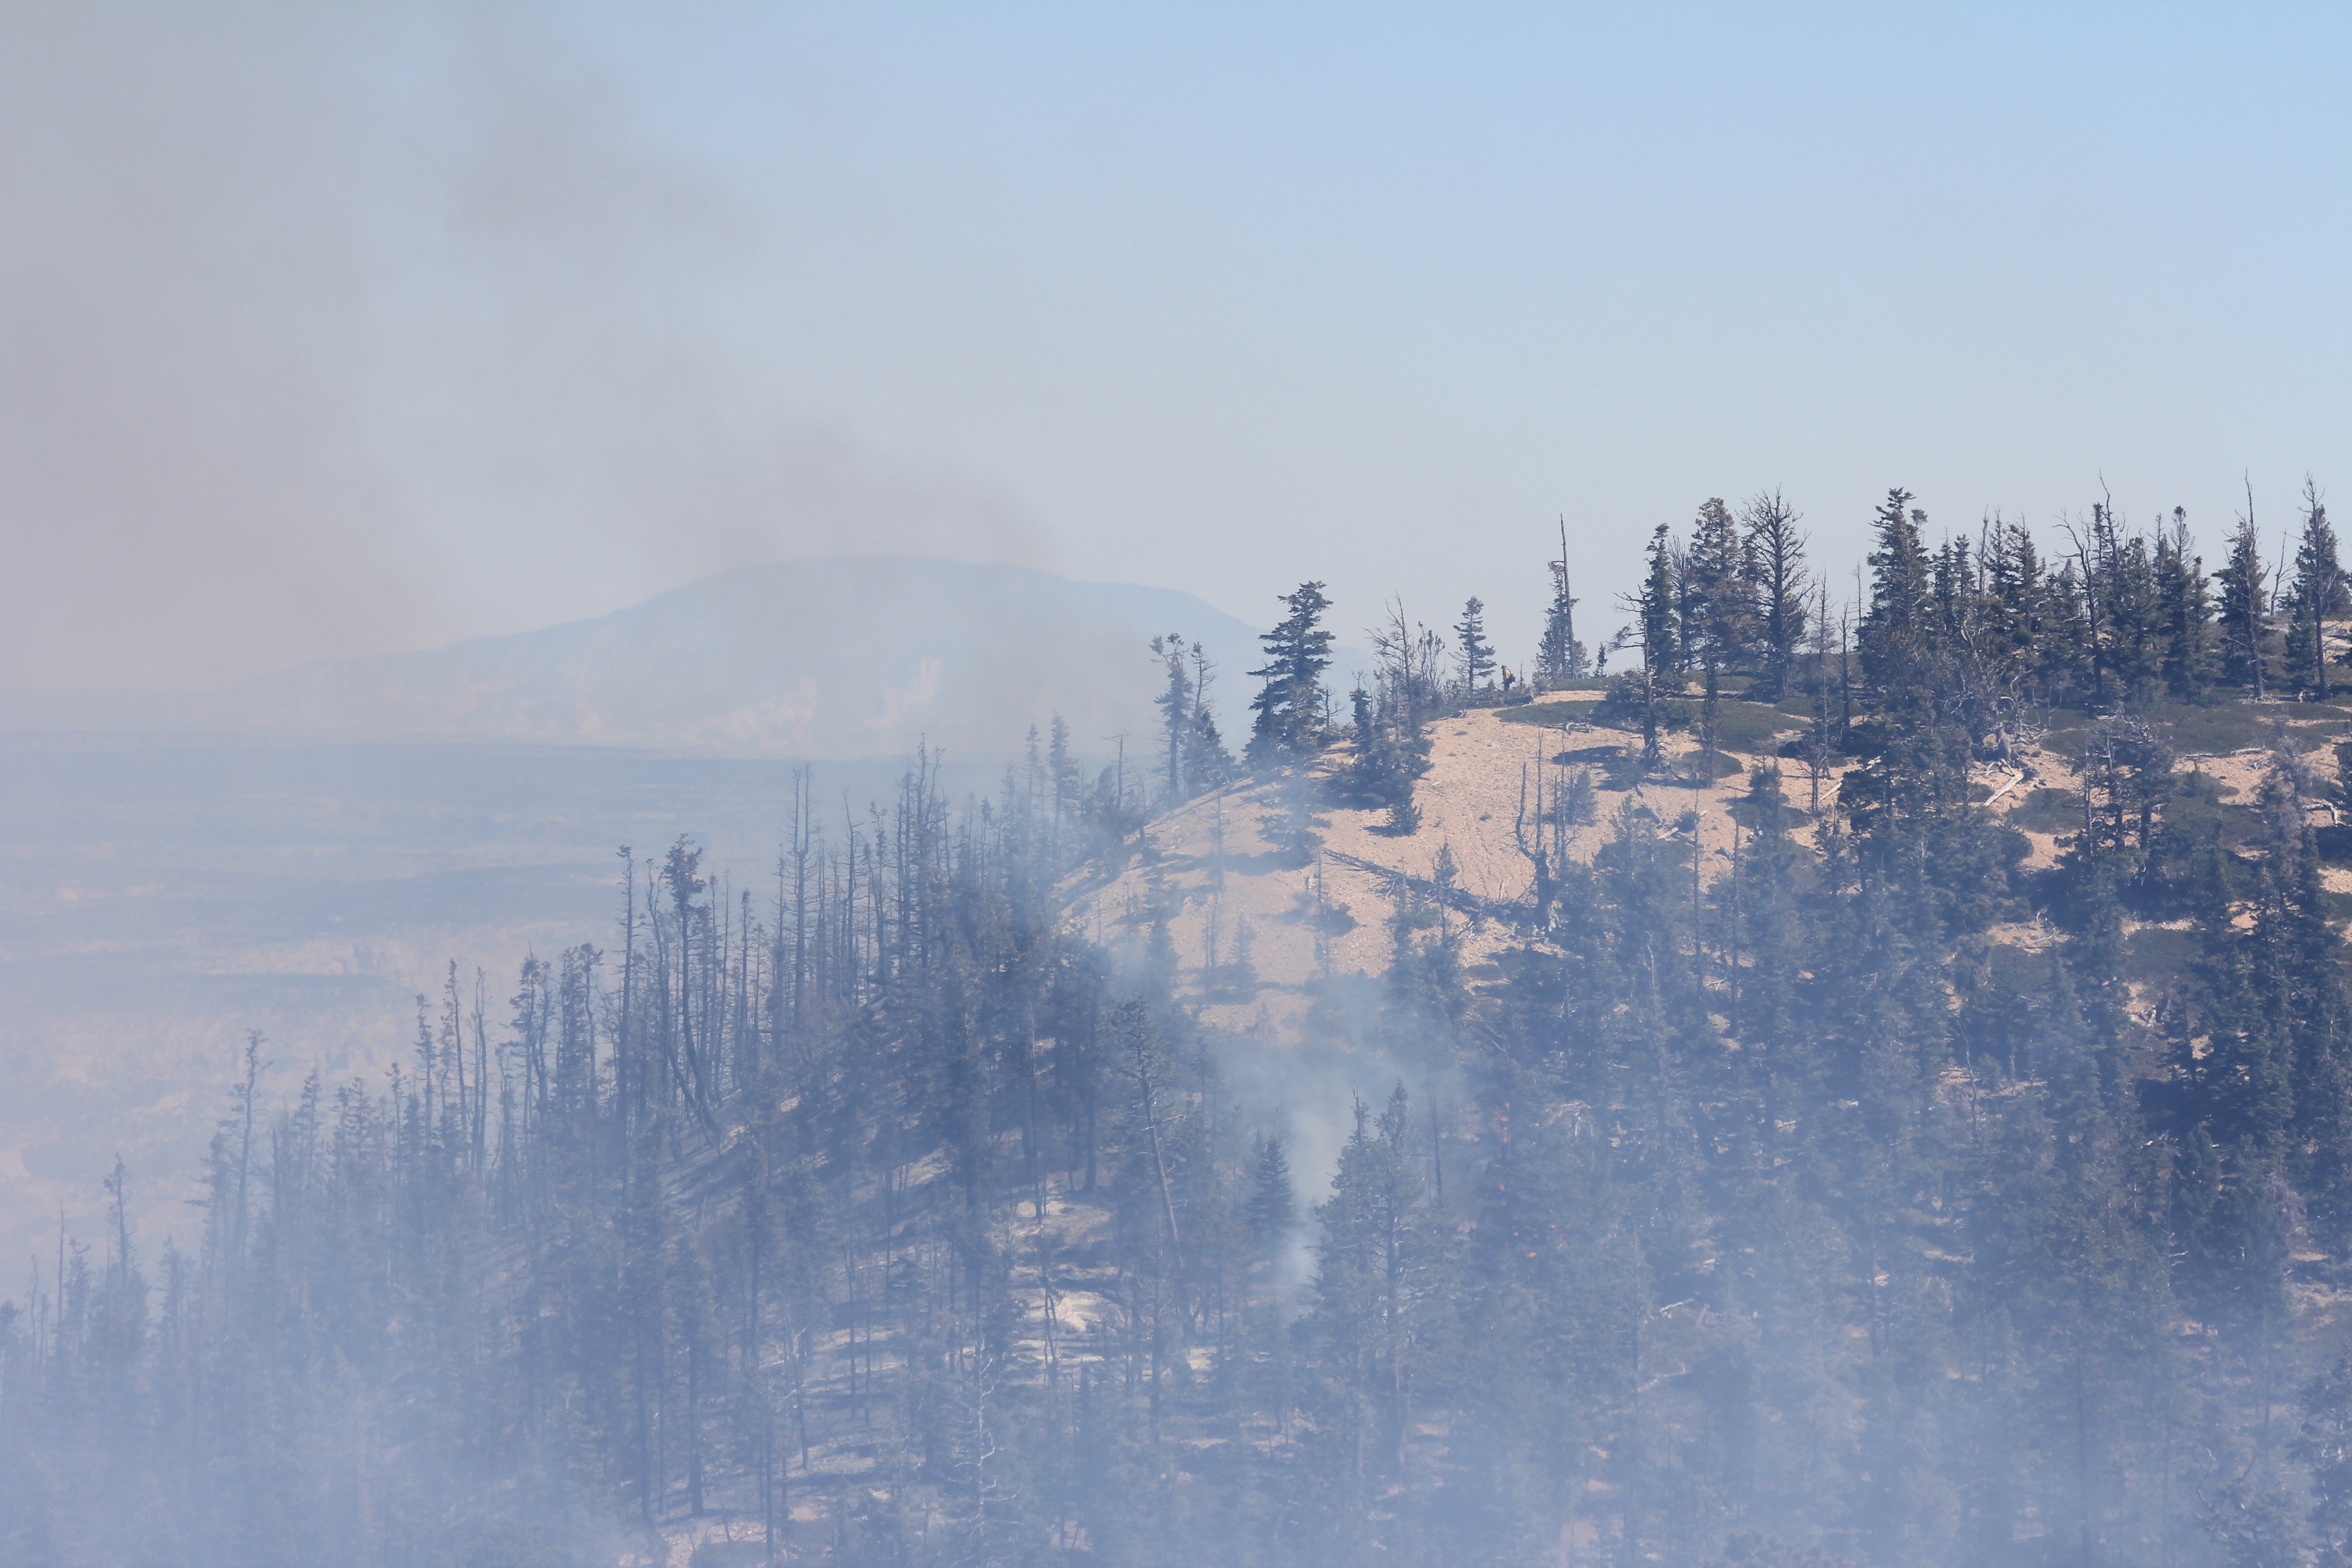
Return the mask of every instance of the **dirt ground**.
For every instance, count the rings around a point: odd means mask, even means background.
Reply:
[[[1403,879],[1433,879],[1442,852],[1451,852],[1458,889],[1497,911],[1531,903],[1536,871],[1520,841],[1534,844],[1535,780],[1552,789],[1562,771],[1549,762],[1560,752],[1627,740],[1618,731],[1507,722],[1497,710],[1476,710],[1433,724],[1432,766],[1417,791],[1423,821],[1409,837],[1386,835],[1384,811],[1321,805],[1323,853],[1312,866],[1291,865],[1267,837],[1279,806],[1274,784],[1244,784],[1188,803],[1149,825],[1141,851],[1107,880],[1071,887],[1071,919],[1107,942],[1144,942],[1155,900],[1174,908],[1170,928],[1182,995],[1216,1028],[1268,1030],[1295,1039],[1311,1005],[1310,983],[1324,977],[1381,975],[1389,963],[1388,921]],[[1735,826],[1728,808],[1752,788],[1748,770],[1764,756],[1725,752],[1740,768],[1705,788],[1652,781],[1624,792],[1600,791],[1595,820],[1576,829],[1567,844],[1570,858],[1587,862],[1612,832],[1619,810],[1645,805],[1670,827],[1694,811],[1706,882],[1729,874]],[[2079,790],[2079,771],[2057,751],[2029,743],[2017,751],[2017,767],[1983,763],[1974,773],[2005,818],[2036,789]],[[2270,763],[2266,749],[2179,758],[2177,768],[2202,770],[2230,802],[2251,803]],[[1465,960],[1474,966],[1524,938],[1507,919],[1449,910],[1464,929]],[[1244,1001],[1212,968],[1233,963],[1244,935],[1258,984]],[[2056,934],[2040,921],[1997,928],[1993,940],[2032,949],[2047,945]],[[1805,764],[1782,759],[1785,799],[1801,809],[1815,803]],[[2016,825],[2032,845],[2028,868],[2055,864],[2060,836]],[[2336,778],[2333,754],[2324,747],[2305,759],[2320,784]],[[1696,748],[1688,735],[1670,735],[1664,745],[1670,765]],[[1820,799],[1832,799],[1851,763],[1842,762],[1821,779]],[[1344,745],[1320,759],[1316,772],[1326,779],[1349,758]],[[2331,890],[2352,891],[2352,869],[2329,868],[2325,881]],[[2315,722],[2279,704],[2290,726]],[[1810,842],[1811,821],[1794,832]]]

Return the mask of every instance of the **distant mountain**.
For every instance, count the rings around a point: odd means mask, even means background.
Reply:
[[[1006,752],[1058,710],[1088,753],[1122,731],[1147,747],[1160,677],[1147,646],[1152,635],[1173,632],[1204,642],[1219,670],[1214,697],[1229,740],[1246,729],[1247,670],[1257,664],[1256,630],[1191,595],[1158,587],[1076,582],[1039,571],[908,557],[834,557],[730,570],[660,595],[628,610],[529,633],[475,638],[445,648],[310,665],[257,679],[226,693],[175,699],[156,694],[16,694],[4,711],[8,727],[153,727],[167,710],[191,727],[312,738],[526,739],[826,759],[902,753],[922,738],[955,752]]]

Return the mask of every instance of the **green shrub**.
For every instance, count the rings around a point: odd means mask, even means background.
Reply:
[[[1787,715],[1766,704],[1741,700],[1718,701],[1716,722],[1718,747],[1748,754],[1771,751],[1779,735],[1794,728]]]
[[[1557,727],[1570,723],[1591,722],[1595,710],[1601,705],[1598,699],[1548,700],[1501,710],[1497,716],[1501,722]]]
[[[2145,982],[2157,981],[2189,973],[2197,955],[2197,940],[2192,932],[2148,926],[2133,933],[2128,941],[2124,966],[2126,978]]]
[[[1736,758],[1718,751],[1714,759],[1713,777],[1719,778],[1742,773],[1745,770],[1743,764]],[[1700,773],[1706,760],[1704,752],[1692,752],[1680,759],[1679,766],[1685,774],[1695,776]]]
[[[2012,826],[2034,832],[2058,834],[2079,829],[2082,822],[2082,798],[2078,791],[2041,786],[2026,793],[2006,816]]]

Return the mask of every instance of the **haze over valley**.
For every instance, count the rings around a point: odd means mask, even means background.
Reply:
[[[529,951],[604,938],[616,913],[615,847],[652,848],[689,831],[740,885],[767,900],[796,763],[838,818],[887,795],[918,746],[935,752],[951,796],[992,793],[1027,731],[1062,718],[1097,764],[1116,764],[1121,731],[1132,739],[1140,780],[1153,727],[1151,638],[1178,629],[1207,648],[1228,690],[1243,692],[1257,650],[1246,626],[1186,594],[1072,582],[1033,571],[909,558],[834,558],[733,570],[597,620],[424,652],[299,668],[215,692],[16,692],[0,699],[0,817],[7,863],[0,973],[13,1004],[0,1021],[0,1070],[12,1087],[0,1119],[0,1231],[19,1257],[58,1220],[93,1217],[86,1150],[121,1146],[145,1191],[142,1212],[164,1229],[181,1228],[190,1171],[221,1111],[219,1091],[247,1030],[268,1034],[274,1087],[285,1091],[314,1068],[336,1081],[387,1067],[410,1042],[415,994],[437,990],[452,960],[506,981]]]

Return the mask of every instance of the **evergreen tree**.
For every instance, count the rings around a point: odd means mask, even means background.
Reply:
[[[2110,500],[2093,507],[2089,538],[2080,557],[2087,615],[2092,625],[2095,700],[2104,707],[2110,696],[2120,702],[2141,702],[2152,696],[2161,683],[2166,650],[2166,626],[2155,564],[2147,537],[2126,531]]]
[[[1685,646],[1680,629],[1681,588],[1678,578],[1677,552],[1665,524],[1658,525],[1646,550],[1649,564],[1643,585],[1631,606],[1636,611],[1644,668],[1655,682],[1678,674],[1685,668]]]
[[[1414,1403],[1431,1353],[1441,1341],[1447,1292],[1446,1257],[1426,1208],[1426,1190],[1409,1146],[1410,1105],[1400,1084],[1376,1121],[1359,1101],[1354,1132],[1341,1152],[1330,1198],[1316,1211],[1322,1236],[1317,1252],[1315,1331],[1326,1347],[1332,1383],[1325,1412],[1349,1489],[1363,1489],[1376,1477],[1401,1476]]]
[[[1153,637],[1150,648],[1162,662],[1167,681],[1154,704],[1160,710],[1165,741],[1166,800],[1177,803],[1198,792],[1199,784],[1185,766],[1198,752],[1198,721],[1195,703],[1195,688],[1188,660],[1190,647],[1179,634]]]
[[[1796,529],[1800,515],[1776,491],[1756,495],[1742,509],[1743,545],[1760,647],[1759,678],[1754,695],[1777,701],[1789,693],[1807,630],[1807,603],[1811,585],[1805,565],[1806,538]]]
[[[2268,636],[2268,573],[2262,558],[2260,539],[2250,510],[2232,533],[2229,561],[2215,576],[2221,589],[2218,618],[2221,635],[2223,678],[2231,682],[2250,689],[2258,700],[2264,693],[2264,666]]]
[[[1253,1244],[1263,1251],[1277,1246],[1297,1222],[1296,1200],[1284,1142],[1280,1138],[1260,1134],[1254,1142],[1254,1155],[1250,1163],[1251,1189],[1245,1217]]]
[[[1260,636],[1266,647],[1267,664],[1250,674],[1264,683],[1252,706],[1256,716],[1249,752],[1253,763],[1286,765],[1303,758],[1320,746],[1323,723],[1323,672],[1328,668],[1333,634],[1319,625],[1329,605],[1320,582],[1309,582],[1280,598],[1291,612],[1271,631]]]
[[[1465,693],[1475,698],[1494,668],[1494,647],[1485,640],[1484,603],[1475,595],[1465,604],[1462,620],[1454,626],[1458,661]]]
[[[1216,668],[1198,641],[1192,647],[1192,710],[1184,725],[1181,742],[1183,773],[1194,794],[1228,783],[1233,771],[1233,760],[1226,749],[1209,695],[1213,684]]]
[[[1682,577],[1686,649],[1702,668],[1703,700],[1699,726],[1702,744],[1701,777],[1711,780],[1717,752],[1717,723],[1722,675],[1726,668],[1748,660],[1755,636],[1755,606],[1752,593],[1752,562],[1729,509],[1719,498],[1711,498],[1700,507]]]
[[[2337,543],[2315,486],[2307,479],[2304,493],[2303,522],[2294,560],[2294,576],[2286,596],[2291,628],[2287,639],[2288,668],[2324,702],[2330,694],[2325,622],[2352,611],[2352,589],[2348,589],[2338,556]]]
[[[1867,560],[1873,573],[1871,600],[1859,629],[1859,653],[1864,672],[1891,709],[1909,710],[1924,698],[1931,645],[1929,560],[1920,536],[1926,514],[1910,508],[1911,493],[1895,488],[1878,509],[1874,521],[1875,547]]]
[[[1654,770],[1662,759],[1658,702],[1663,687],[1678,690],[1686,645],[1681,624],[1682,592],[1679,554],[1665,525],[1658,525],[1646,550],[1650,566],[1642,589],[1626,604],[1636,615],[1643,662],[1635,686],[1630,678],[1619,678],[1630,688],[1624,694],[1639,702],[1642,722],[1643,745],[1640,761],[1643,771]],[[1621,694],[1612,687],[1612,698]]]
[[[2185,511],[2176,507],[2169,531],[2158,529],[2155,571],[2158,609],[2164,641],[2163,680],[2168,692],[2176,701],[2203,701],[2216,676],[2210,593],[2200,559],[2191,556]]]
[[[1563,523],[1561,559],[1549,563],[1552,591],[1538,647],[1537,671],[1539,682],[1554,690],[1586,675],[1589,666],[1588,649],[1575,636],[1573,608],[1580,602],[1573,594],[1570,577]]]
[[[1420,815],[1414,801],[1414,785],[1430,769],[1431,746],[1424,726],[1412,721],[1405,703],[1398,697],[1393,683],[1384,680],[1378,698],[1360,686],[1351,694],[1353,757],[1342,780],[1348,793],[1358,804],[1384,807],[1389,814],[1383,830],[1392,836],[1408,837],[1419,827]]]
[[[1742,668],[1750,658],[1757,631],[1754,561],[1730,509],[1719,499],[1710,499],[1699,508],[1683,575],[1684,621],[1687,637],[1686,658],[1711,671]]]

